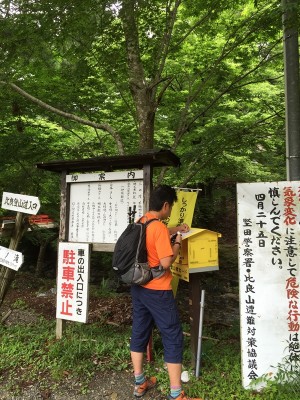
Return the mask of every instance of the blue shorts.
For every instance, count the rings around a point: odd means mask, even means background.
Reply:
[[[161,334],[164,351],[164,361],[168,363],[182,363],[183,345],[183,334],[176,303],[172,290],[156,290],[148,289],[134,284],[131,288],[133,311],[133,317],[132,332],[130,346],[130,350],[136,352],[145,352],[154,326],[156,325]]]

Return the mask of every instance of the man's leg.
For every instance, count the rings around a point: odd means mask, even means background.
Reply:
[[[143,288],[134,286],[131,288],[133,309],[133,319],[131,339],[130,346],[132,363],[133,365],[135,382],[134,393],[135,397],[140,397],[144,395],[146,391],[154,387],[156,383],[156,377],[147,378],[144,376],[143,369],[143,355],[146,349],[152,331],[153,321],[151,314],[142,302],[144,289]]]
[[[168,374],[169,374],[170,386],[172,387],[174,386],[181,387],[181,378],[182,364],[169,363],[165,363],[167,364]]]
[[[142,397],[147,391],[155,386],[157,381],[155,377],[147,378],[144,376],[143,369],[143,353],[131,351],[131,357],[134,370],[135,383],[134,392],[134,396],[138,397]]]
[[[153,305],[151,310],[156,324],[161,334],[164,348],[164,357],[167,367],[169,376],[171,393],[170,392],[171,398],[178,399],[182,392],[181,381],[182,360],[183,352],[183,334],[178,311],[175,299],[171,290],[166,291],[160,291],[157,295],[156,301]]]
[[[180,363],[166,363],[168,371],[169,378],[170,384],[170,395],[176,399],[180,394],[182,390],[181,382],[181,378],[182,364]]]
[[[143,353],[131,351],[131,358],[133,366],[134,372],[134,376],[139,375],[143,373]]]

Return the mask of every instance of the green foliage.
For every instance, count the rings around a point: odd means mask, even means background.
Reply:
[[[31,325],[7,326],[0,326],[1,341],[0,348],[2,356],[0,360],[0,381],[2,385],[17,392],[19,387],[29,381],[39,380],[40,387],[50,388],[62,382],[66,376],[78,380],[82,389],[86,390],[89,381],[96,371],[105,371],[113,369],[119,371],[126,370],[130,364],[129,342],[130,328],[114,327],[104,324],[90,324],[68,323],[62,340],[56,340],[54,321],[50,322],[41,318],[38,323]],[[184,367],[189,373],[190,381],[184,385],[184,389],[192,396],[199,396],[209,400],[221,400],[225,399],[246,400],[255,399],[268,400],[272,399],[291,400],[297,400],[299,391],[299,375],[292,375],[282,367],[276,380],[270,381],[264,390],[257,392],[243,389],[241,383],[240,347],[239,340],[239,328],[238,323],[234,323],[232,327],[226,330],[213,331],[204,327],[203,335],[208,338],[203,340],[202,347],[200,378],[196,380],[191,363],[192,356],[190,350],[189,338],[185,336]],[[168,394],[169,384],[166,370],[164,364],[162,346],[158,333],[154,330],[154,363],[145,364],[146,373],[153,374],[158,377],[159,387],[162,392]],[[283,382],[288,378],[288,383]],[[189,327],[185,326],[185,332]]]
[[[281,12],[278,2],[261,1],[255,6],[252,1],[217,1],[183,2],[176,11],[173,1],[167,5],[161,0],[139,2],[134,12],[138,35],[139,52],[145,81],[148,85],[149,101],[153,94],[157,102],[155,117],[154,146],[171,148],[181,157],[182,165],[179,171],[170,171],[163,179],[178,184],[183,183],[193,185],[216,177],[220,180],[230,178],[237,181],[276,180],[285,178],[285,145],[284,124],[283,62],[281,34]],[[22,1],[2,3],[0,21],[3,26],[1,40],[3,44],[4,56],[0,63],[1,80],[13,82],[34,96],[63,111],[74,114],[87,120],[111,125],[120,135],[127,153],[136,153],[140,134],[137,122],[137,105],[133,97],[127,60],[133,56],[126,47],[120,7],[107,1],[93,0],[68,4],[60,0],[45,2]],[[45,175],[35,174],[29,166],[40,160],[75,158],[117,154],[115,139],[108,132],[83,126],[41,108],[3,86],[3,91],[0,95],[1,110],[4,117],[1,135],[4,131],[5,154],[12,154],[8,146],[18,145],[11,162],[3,160],[3,178],[5,182],[16,180],[15,188],[27,187],[30,179],[46,193],[53,193],[52,188],[42,188],[50,183]],[[25,168],[28,176],[24,181]],[[143,106],[146,111],[150,103]],[[48,202],[53,204],[53,197]]]
[[[296,359],[292,364],[288,359],[277,365],[277,371],[275,376],[270,376],[268,375],[260,377],[259,381],[263,382],[266,387],[265,391],[270,394],[270,398],[278,398],[286,400],[299,396],[300,390],[300,376],[299,363]]]
[[[209,22],[209,30],[205,24],[199,26],[186,40],[170,65],[170,70],[178,72],[172,88],[175,93],[167,92],[165,98],[169,95],[176,98],[177,106],[174,110],[174,116],[168,119],[183,139],[177,147],[177,151],[183,162],[181,178],[185,183],[195,184],[216,177],[221,180],[229,177],[233,180],[245,181],[276,179],[276,174],[281,180],[284,176],[284,147],[283,104],[282,60],[278,56],[282,51],[282,46],[277,37],[262,31],[261,27],[269,17],[268,25],[280,17],[273,3],[266,5],[256,12],[244,2],[235,10],[226,9],[218,14],[218,18]],[[278,119],[278,114],[270,112],[273,104],[283,120]],[[182,123],[188,126],[188,133],[183,131]]]
[[[17,299],[12,305],[13,308],[23,310],[27,308],[28,307],[26,302],[22,299]]]
[[[111,283],[110,279],[102,277],[101,281],[99,282],[101,283],[96,286],[93,286],[92,291],[90,291],[90,295],[93,295],[97,297],[114,297],[116,293],[112,292]]]
[[[152,105],[154,109],[154,127],[147,132],[153,139],[153,147],[171,149],[180,157],[181,167],[154,170],[154,184],[163,182],[175,186],[203,188],[209,195],[199,196],[194,224],[222,232],[227,223],[232,224],[236,182],[277,181],[286,179],[283,62],[281,9],[277,1],[261,0],[255,5],[252,0],[226,1],[202,1],[166,2],[161,0],[137,2],[132,16],[138,31],[129,37],[125,35],[121,4],[102,0],[66,2],[61,0],[34,2],[30,0],[3,1],[0,6],[0,35],[2,54],[0,61],[0,154],[0,190],[38,196],[42,206],[39,212],[48,214],[58,222],[60,199],[60,175],[35,168],[36,162],[115,155],[119,152],[115,137],[110,131],[78,123],[34,102],[12,90],[10,83],[15,84],[32,96],[61,111],[93,123],[108,125],[119,135],[126,153],[137,153],[142,133],[139,128],[138,107],[143,108],[144,122],[150,124],[147,112]],[[139,62],[141,78],[137,83],[129,67],[129,60]],[[134,92],[144,90],[146,94],[146,103],[137,102]],[[44,235],[36,234],[29,236],[37,243],[45,239]],[[137,41],[138,52],[131,50]],[[105,280],[101,289],[107,292]],[[105,268],[105,260],[100,266]]]
[[[12,326],[8,328],[0,326],[1,341],[0,348],[2,356],[0,363],[0,372],[9,371],[9,376],[5,380],[1,372],[1,384],[14,389],[23,382],[39,377],[41,386],[48,387],[60,381],[67,375],[80,380],[83,386],[97,370],[126,368],[128,364],[128,347],[118,345],[129,340],[129,334],[128,330],[117,329],[107,325],[102,325],[100,330],[98,324],[90,325],[72,324],[68,326],[62,340],[56,340],[54,322],[49,322],[41,318],[38,324],[23,326]]]

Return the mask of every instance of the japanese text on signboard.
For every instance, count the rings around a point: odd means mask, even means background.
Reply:
[[[70,202],[69,225],[69,241],[76,242],[103,243],[115,243],[120,235],[132,219],[137,219],[143,215],[143,171],[127,171],[125,172],[118,172],[95,174],[72,175],[67,177],[70,184]]]
[[[60,243],[59,247],[57,297],[57,312],[56,317],[58,318],[82,322],[86,322],[87,318],[88,300],[89,261],[89,245],[85,243],[84,244],[72,243]]]
[[[239,222],[239,254],[240,276],[241,317],[243,376],[244,386],[248,387],[249,383],[268,371],[272,372],[271,367],[283,362],[287,363],[291,370],[300,362],[299,326],[300,317],[299,308],[299,280],[300,232],[299,228],[300,212],[300,182],[277,182],[268,183],[238,184]],[[272,328],[276,323],[276,329]]]

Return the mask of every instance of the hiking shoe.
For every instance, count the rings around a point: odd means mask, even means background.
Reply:
[[[175,400],[204,400],[200,398],[192,398],[187,396],[184,392],[183,390],[180,395],[178,397],[174,398],[170,396],[169,397],[168,399]]]
[[[136,385],[135,384],[134,391],[134,396],[138,397],[142,397],[148,390],[153,388],[156,384],[157,380],[156,377],[152,377],[150,378],[146,378],[146,379],[142,384]]]

